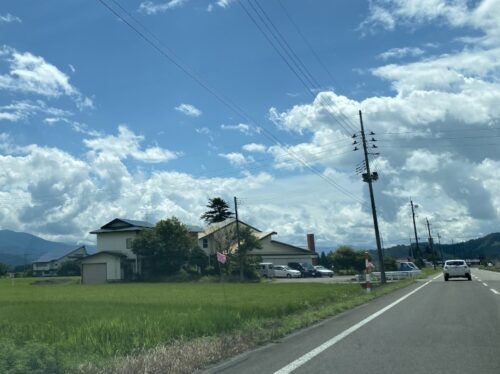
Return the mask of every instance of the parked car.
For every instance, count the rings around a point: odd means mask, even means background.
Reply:
[[[274,276],[277,277],[296,278],[300,278],[301,276],[301,272],[297,270],[292,269],[289,267],[285,265],[275,265],[274,268]]]
[[[317,276],[322,277],[333,277],[334,273],[332,270],[328,269],[323,266],[319,265],[313,267],[316,269],[317,275]]]
[[[464,260],[447,260],[443,266],[443,270],[444,280],[447,281],[451,278],[462,277],[467,278],[470,282],[471,278],[470,268]]]
[[[300,271],[301,275],[301,277],[316,277],[317,272],[315,268],[309,263],[307,263],[301,262],[303,263],[295,262],[289,262],[287,267]]]

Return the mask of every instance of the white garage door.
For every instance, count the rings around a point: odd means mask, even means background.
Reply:
[[[98,263],[94,264],[82,264],[82,284],[92,284],[107,283],[107,276],[106,263]]]

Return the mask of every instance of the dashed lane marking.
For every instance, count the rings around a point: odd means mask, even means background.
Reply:
[[[494,289],[490,289],[494,294],[499,295],[500,295],[500,291],[499,293],[498,291]]]
[[[305,364],[313,358],[342,340],[373,320],[409,297],[433,281],[442,276],[437,274],[437,276],[395,301],[342,332],[297,359],[274,373],[275,374],[288,374]]]

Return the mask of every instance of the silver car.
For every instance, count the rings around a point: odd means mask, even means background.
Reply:
[[[285,265],[275,265],[274,268],[274,276],[277,277],[295,278],[299,278],[302,276],[301,275],[300,271],[299,271],[292,269]]]
[[[313,267],[316,269],[317,276],[322,277],[327,277],[325,276],[332,277],[333,277],[334,273],[333,271],[328,269],[323,266],[319,265]]]
[[[444,280],[447,281],[451,278],[455,278],[460,277],[467,278],[470,282],[471,278],[471,273],[470,268],[464,260],[447,260],[443,266],[443,270]]]

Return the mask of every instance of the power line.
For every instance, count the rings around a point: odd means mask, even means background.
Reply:
[[[220,101],[221,103],[239,116],[247,120],[254,124],[256,123],[249,115],[238,106],[218,93],[182,64],[167,53],[161,47],[163,43],[158,46],[146,35],[125,18],[117,11],[103,0],[97,0],[112,13],[121,20],[144,40],[148,44],[187,75]],[[292,151],[286,150],[290,155],[339,191],[344,194],[359,201],[359,199],[332,179],[326,176],[314,167],[298,157]],[[278,145],[282,146],[280,140],[266,128],[262,126],[256,126],[261,129],[264,135]],[[148,34],[153,35],[147,28],[114,0],[112,0],[115,4],[127,14],[129,18],[139,25],[143,30],[147,30]],[[155,37],[158,42],[159,39]]]
[[[315,94],[310,86],[320,87],[320,85],[313,76],[274,24],[257,0],[254,0],[258,7],[254,6],[251,0],[248,3],[269,33],[273,37],[276,42],[273,41],[255,18],[243,3],[243,0],[238,0],[239,4],[250,19],[266,39],[272,47],[292,72],[299,80],[313,98],[318,98],[324,105],[328,107],[323,97]],[[338,109],[338,113],[343,117],[341,121],[337,119],[328,111],[326,112],[334,121],[338,123],[345,132],[350,135],[355,131],[355,127],[349,123],[349,118]],[[286,54],[289,59],[284,55]]]

